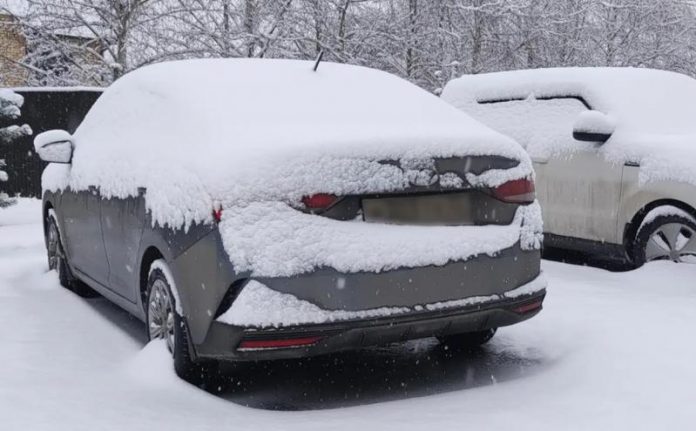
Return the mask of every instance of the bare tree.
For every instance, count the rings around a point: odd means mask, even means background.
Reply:
[[[31,71],[34,84],[108,83],[133,68],[170,59],[210,57],[263,57],[313,59],[322,50],[327,60],[376,67],[399,75],[436,93],[449,79],[463,73],[474,73],[521,68],[563,66],[630,66],[663,68],[696,75],[696,7],[691,0],[222,0],[27,0],[31,3],[30,14],[24,21],[31,47],[23,63]]]

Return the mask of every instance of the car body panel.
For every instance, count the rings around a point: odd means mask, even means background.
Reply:
[[[616,228],[622,188],[622,166],[607,162],[596,150],[584,150],[563,156],[551,158],[547,163],[537,166],[537,184],[542,184],[543,194],[539,195],[544,221],[545,233],[569,237],[576,237],[598,242],[621,243],[623,238]]]
[[[433,336],[443,336],[478,331],[512,325],[529,319],[539,313],[546,291],[541,292],[516,299],[508,299],[481,305],[470,306],[446,311],[424,312],[417,315],[411,315],[355,321],[258,331],[246,331],[242,328],[216,322],[212,324],[205,340],[196,347],[199,357],[227,360],[231,359],[239,361],[270,360],[306,357]],[[320,336],[321,340],[312,346],[283,349],[269,349],[245,351],[236,349],[243,339],[275,339],[307,337],[307,336]],[[530,304],[539,305],[528,312],[520,313],[515,309]]]
[[[109,270],[108,287],[131,302],[137,302],[138,296],[138,248],[142,234],[145,217],[145,204],[142,197],[123,199],[101,199],[101,217],[102,235],[108,261]]]
[[[623,232],[641,210],[655,203],[661,203],[666,205],[683,203],[689,207],[684,209],[692,213],[696,218],[696,187],[690,184],[667,181],[640,183],[638,166],[625,166],[623,170],[622,193],[617,230]]]
[[[95,282],[104,285],[108,285],[109,267],[102,235],[101,224],[101,206],[99,193],[95,187],[88,190],[76,191],[70,190],[62,194],[60,205],[54,209],[61,220],[64,245],[70,260],[71,267],[88,277]]]
[[[457,300],[469,297],[481,297],[500,294],[529,282],[539,275],[540,251],[523,251],[517,243],[512,247],[501,251],[494,256],[480,255],[464,261],[452,262],[442,266],[431,266],[412,268],[403,268],[377,273],[360,272],[349,274],[341,273],[331,268],[317,269],[308,276],[299,276],[287,278],[253,278],[273,290],[290,295],[326,310],[360,311],[385,307],[408,307]]]

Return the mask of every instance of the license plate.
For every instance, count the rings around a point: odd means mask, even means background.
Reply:
[[[475,200],[470,193],[447,193],[426,195],[395,197],[368,198],[362,199],[363,218],[367,222],[412,225],[473,225],[475,218]]]

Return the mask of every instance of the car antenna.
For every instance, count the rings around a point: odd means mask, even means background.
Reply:
[[[323,58],[324,52],[323,48],[319,53],[316,59],[314,66],[313,71],[316,72]]]

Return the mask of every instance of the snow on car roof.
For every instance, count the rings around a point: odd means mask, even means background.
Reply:
[[[69,176],[65,168],[49,167],[44,176],[44,188],[54,190],[68,186],[80,191],[96,184],[106,197],[137,196],[139,186],[148,189],[146,202],[156,221],[174,226],[209,219],[212,201],[237,204],[262,200],[299,201],[305,194],[322,192],[340,194],[396,190],[404,185],[403,171],[377,161],[477,155],[496,155],[522,161],[518,167],[487,179],[493,187],[506,180],[533,175],[527,154],[514,140],[495,132],[429,93],[393,75],[368,68],[322,62],[315,73],[310,61],[254,59],[207,59],[163,63],[141,68],[116,81],[98,100],[74,135],[75,150]]]
[[[486,153],[502,151],[513,157],[519,153],[513,143],[440,101],[434,96],[397,77],[374,69],[329,63],[321,64],[317,72],[312,71],[312,62],[287,60],[215,59],[164,63],[140,69],[125,76],[110,87],[97,103],[77,135],[103,137],[105,127],[116,133],[128,135],[150,132],[148,147],[174,148],[182,144],[190,154],[190,141],[184,138],[195,138],[198,145],[218,149],[225,147],[237,149],[245,148],[257,154],[263,150],[303,147],[362,147],[361,151],[370,150],[387,153],[396,146],[400,148],[414,143],[446,153],[473,149]],[[495,141],[496,148],[488,147]]]
[[[614,116],[618,121],[618,130],[625,128],[633,132],[679,134],[696,132],[694,117],[696,113],[696,80],[685,75],[668,71],[640,68],[555,68],[522,70],[463,76],[450,82],[443,92],[443,98],[461,109],[468,103],[524,99],[531,96],[539,98],[562,97],[580,97],[592,108]]]
[[[526,135],[529,142],[522,142],[533,157],[548,157],[551,152],[598,151],[609,162],[619,165],[628,163],[640,165],[639,179],[641,183],[665,181],[676,181],[696,185],[696,80],[681,74],[659,70],[630,68],[553,68],[468,75],[452,81],[444,88],[442,98],[481,121],[520,140]],[[591,108],[605,113],[616,127],[609,141],[598,149],[596,145],[575,141],[572,136],[572,123],[558,122],[561,111],[555,110],[553,103],[548,103],[545,111],[534,126],[529,125],[529,115],[533,115],[534,99],[579,97]],[[506,108],[506,104],[484,103],[519,100],[516,113]]]

